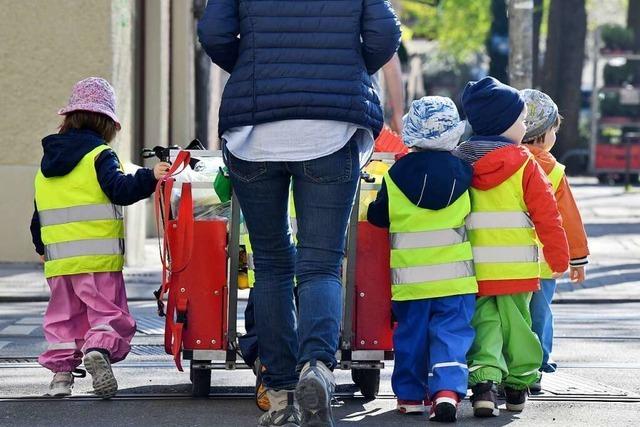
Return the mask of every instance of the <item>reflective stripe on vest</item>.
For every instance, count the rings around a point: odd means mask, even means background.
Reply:
[[[548,176],[553,188],[554,196],[557,191],[560,185],[565,174],[565,166],[557,162],[556,162],[555,166],[548,175]],[[543,251],[543,245],[539,242],[540,269],[540,277],[544,279],[550,279],[553,277],[553,273],[550,267],[544,258]]]
[[[406,197],[387,172],[384,178],[388,193],[390,226],[392,297],[393,301],[405,301],[474,293],[478,292],[474,272],[471,247],[463,221],[470,211],[470,201],[468,192],[464,192],[460,197],[448,206],[439,210],[431,210],[417,206]],[[431,191],[428,185],[423,191]]]
[[[497,186],[487,190],[471,189],[472,212],[467,221],[469,236],[473,249],[476,276],[479,281],[531,279],[539,277],[540,271],[536,236],[533,224],[527,212],[527,207],[524,201],[523,180],[525,167],[533,158],[529,157],[517,172]]]
[[[405,232],[391,233],[390,237],[391,241],[391,247],[395,249],[407,249],[446,246],[462,243],[467,241],[467,237],[466,228],[464,226],[453,229],[416,232]]]
[[[124,253],[124,239],[87,239],[49,244],[45,246],[45,257],[47,261],[52,261],[61,259],[81,256],[100,255],[120,255]]]
[[[472,212],[467,219],[467,226],[468,230],[481,229],[521,228],[531,228],[533,224],[529,216],[524,212]]]
[[[535,244],[531,246],[506,246],[502,247],[494,246],[488,246],[474,247],[473,250],[474,261],[477,263],[519,263],[538,262],[538,248]]]
[[[81,221],[104,220],[114,219],[119,220],[123,219],[123,207],[110,204],[105,204],[85,205],[62,208],[44,210],[38,211],[41,227]]]
[[[464,261],[460,262],[412,267],[396,268],[392,268],[392,284],[403,286],[419,283],[448,280],[471,276],[474,274],[473,261]]]

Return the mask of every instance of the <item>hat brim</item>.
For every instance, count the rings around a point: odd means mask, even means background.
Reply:
[[[77,111],[85,111],[103,114],[107,116],[113,120],[115,124],[118,131],[121,130],[121,124],[119,120],[116,115],[112,112],[105,109],[100,108],[90,104],[77,104],[79,105],[68,106],[59,110],[57,115],[65,115]]]

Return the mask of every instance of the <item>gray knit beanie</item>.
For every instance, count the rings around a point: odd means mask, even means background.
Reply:
[[[527,106],[528,112],[525,120],[526,132],[522,142],[529,142],[545,134],[556,122],[558,118],[558,107],[550,97],[543,92],[533,89],[524,89],[520,92]]]

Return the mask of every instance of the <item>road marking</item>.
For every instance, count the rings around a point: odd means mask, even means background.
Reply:
[[[1,349],[10,344],[12,343],[9,341],[0,341],[0,349]]]
[[[1,330],[0,331],[0,335],[28,335],[40,327],[40,325],[17,325],[13,324],[15,325],[10,325]]]
[[[15,322],[15,324],[28,325],[42,325],[43,321],[43,317],[24,317],[26,318],[22,318]]]

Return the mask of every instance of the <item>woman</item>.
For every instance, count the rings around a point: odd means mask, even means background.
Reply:
[[[329,404],[336,384],[331,370],[335,367],[342,307],[340,270],[347,224],[362,164],[371,154],[374,139],[382,128],[382,111],[369,77],[391,58],[399,45],[400,27],[389,2],[381,0],[303,0],[299,1],[220,0],[209,2],[198,28],[199,39],[211,60],[231,74],[224,91],[220,109],[219,131],[234,190],[242,208],[254,253],[255,277],[254,306],[260,358],[271,407],[260,419],[259,426],[335,425]],[[289,188],[292,188],[297,221],[297,246],[293,242],[288,210]],[[297,316],[293,298],[294,275],[298,287],[299,311]]]

